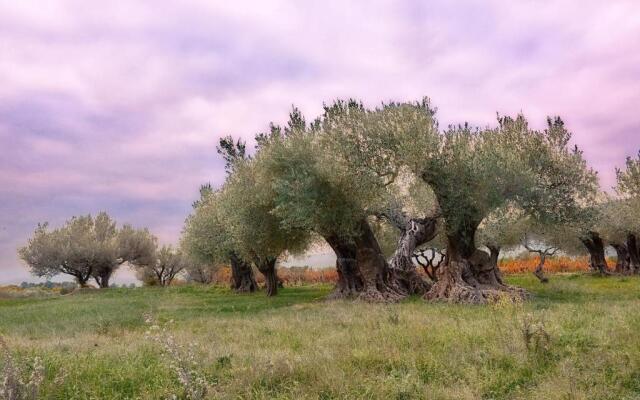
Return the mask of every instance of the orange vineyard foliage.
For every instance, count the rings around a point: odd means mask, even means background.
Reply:
[[[277,271],[278,276],[285,286],[294,286],[306,284],[333,283],[337,281],[337,271],[333,267],[318,268],[314,269],[309,267],[279,267]],[[575,258],[567,257],[553,257],[546,260],[544,268],[545,272],[550,273],[577,272],[587,272],[589,268],[587,257],[579,257]],[[524,258],[512,258],[500,260],[499,265],[501,271],[505,274],[513,274],[533,272],[538,263],[538,257],[528,257]],[[217,272],[215,281],[222,284],[230,281],[230,267],[223,267]],[[264,277],[257,270],[255,274],[256,280],[259,284],[264,284]],[[608,260],[609,266],[612,269],[616,261]],[[424,276],[423,268],[418,268],[418,272]]]
[[[589,270],[589,262],[587,257],[579,257],[575,258],[565,257],[553,257],[546,260],[544,267],[544,271],[548,273],[569,272],[585,272]],[[499,261],[499,267],[502,273],[507,274],[533,272],[539,261],[538,257],[529,257],[527,258],[504,259]],[[610,259],[609,261],[610,268],[613,265]]]

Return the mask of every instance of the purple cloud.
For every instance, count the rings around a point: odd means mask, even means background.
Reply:
[[[166,242],[176,241],[200,182],[221,183],[224,171],[214,149],[218,138],[229,133],[249,140],[271,121],[282,122],[294,103],[311,118],[319,113],[323,102],[339,97],[357,97],[372,105],[384,100],[407,100],[430,96],[439,109],[441,125],[466,121],[480,125],[493,124],[496,111],[506,115],[524,111],[534,126],[542,127],[547,114],[562,115],[592,165],[600,171],[603,189],[613,186],[615,166],[640,149],[640,68],[640,4],[635,1],[602,2],[561,0],[553,2],[449,1],[295,2],[140,1],[117,4],[63,0],[50,2],[25,1],[0,3],[0,210],[0,283],[29,278],[14,254],[40,220],[59,224],[71,215],[107,210],[121,221],[149,227]]]

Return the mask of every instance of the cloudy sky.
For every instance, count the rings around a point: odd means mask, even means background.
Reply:
[[[640,2],[635,0],[475,1],[179,1],[157,0],[133,2],[0,0],[0,284],[29,278],[16,256],[16,248],[25,241],[38,221],[48,221],[57,226],[70,216],[106,210],[119,220],[151,228],[163,242],[175,242],[201,182],[221,183],[224,172],[214,147],[219,136],[230,134],[249,140],[272,121],[282,122],[294,103],[311,118],[319,113],[322,103],[338,97],[356,97],[371,105],[384,100],[413,100],[428,94],[438,107],[441,124],[466,121],[484,126],[494,121],[496,113],[524,112],[535,126],[542,126],[546,114],[561,114],[593,166],[600,171],[603,188],[613,185],[613,168],[640,149]]]

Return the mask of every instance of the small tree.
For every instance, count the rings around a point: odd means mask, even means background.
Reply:
[[[217,272],[219,271],[219,266],[214,264],[207,263],[203,263],[192,259],[189,259],[186,264],[185,269],[185,273],[187,282],[194,282],[207,285],[211,284],[215,281]]]
[[[69,219],[62,228],[48,230],[48,224],[39,224],[27,245],[19,249],[19,255],[26,263],[34,275],[49,278],[61,273],[73,276],[80,286],[86,286],[89,278],[93,277],[101,288],[108,287],[110,278],[117,268],[125,262],[136,264],[150,262],[155,246],[155,238],[146,230],[136,230],[127,225],[118,231],[113,220],[103,211],[94,218],[89,215]]]
[[[177,275],[185,269],[186,261],[185,257],[181,252],[174,249],[170,246],[165,245],[155,252],[155,256],[153,261],[147,265],[142,265],[137,268],[138,278],[148,285],[169,286]]]

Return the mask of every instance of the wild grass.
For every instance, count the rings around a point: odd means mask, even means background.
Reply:
[[[167,288],[109,289],[48,298],[0,300],[0,330],[12,352],[15,363],[27,362],[37,356],[43,361],[45,381],[40,389],[42,398],[63,399],[135,399],[186,398],[188,391],[175,367],[185,356],[192,373],[206,379],[208,398],[301,399],[640,399],[640,279],[633,277],[595,277],[584,275],[552,275],[549,285],[541,285],[530,275],[509,275],[508,280],[536,293],[532,300],[521,304],[499,303],[485,307],[427,303],[415,297],[400,304],[386,305],[322,300],[332,287],[328,285],[283,288],[275,299],[266,299],[263,293],[238,295],[221,288],[190,286]],[[166,340],[151,340],[146,316],[150,314],[175,342],[176,355],[167,350]],[[55,380],[64,370],[64,381]]]

